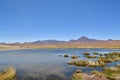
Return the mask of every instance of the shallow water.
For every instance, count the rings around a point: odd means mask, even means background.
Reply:
[[[88,73],[92,70],[97,70],[102,71],[102,68],[99,67],[95,68],[83,67],[79,67],[71,66],[67,64],[68,61],[72,59],[69,58],[59,57],[59,54],[63,55],[66,54],[72,55],[76,55],[80,56],[80,59],[86,59],[83,54],[85,52],[90,52],[92,54],[94,52],[104,53],[115,52],[120,52],[120,51],[118,48],[117,50],[111,49],[31,49],[27,50],[22,50],[4,51],[0,51],[0,69],[1,71],[10,66],[12,66],[16,68],[17,70],[17,79],[20,80],[71,80],[72,73],[77,69],[81,69],[84,72]],[[120,63],[120,62],[116,62],[106,65],[109,66],[114,66],[116,64]]]

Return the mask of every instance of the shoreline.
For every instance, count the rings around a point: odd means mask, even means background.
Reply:
[[[0,51],[8,51],[17,50],[21,50],[30,49],[28,48],[16,48],[12,49],[0,49]]]
[[[19,50],[23,50],[36,49],[107,49],[120,50],[120,48],[16,48],[10,49],[12,48],[6,49],[1,49],[0,47],[0,51],[6,51]]]

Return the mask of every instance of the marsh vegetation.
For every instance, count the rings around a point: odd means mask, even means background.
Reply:
[[[100,67],[104,70],[101,72],[100,72],[96,70],[91,71],[92,75],[89,75],[85,73],[84,72],[83,74],[81,70],[74,71],[76,72],[73,74],[72,80],[90,80],[88,79],[97,80],[120,80],[120,64],[114,65],[111,67],[106,67],[108,63],[112,63],[118,61],[120,61],[120,52],[113,52],[111,53],[102,54],[100,53],[93,53],[93,55],[90,55],[90,53],[84,53],[84,56],[89,59],[85,59],[87,60],[76,59],[69,61],[68,62],[69,65],[73,65],[77,67]],[[95,61],[90,60],[90,58],[95,58]],[[98,55],[100,56],[95,56]]]

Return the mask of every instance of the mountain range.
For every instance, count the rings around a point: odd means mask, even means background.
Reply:
[[[71,42],[92,42],[105,41],[120,41],[120,40],[111,40],[113,39],[104,40],[92,39],[85,36],[83,36],[77,39],[72,39],[68,41],[54,40],[49,39],[51,40],[39,40],[31,42],[24,42],[23,44],[54,44],[60,43],[64,43],[68,42],[66,43]],[[3,42],[1,43],[0,44],[11,44],[11,43],[8,43]],[[21,44],[20,42],[14,42],[16,43],[12,43],[12,44]]]
[[[83,36],[77,39],[72,39],[68,41],[64,41],[56,40],[42,40],[44,41],[38,40],[39,41],[30,42],[28,43],[35,44],[54,44],[59,43],[72,42],[90,42],[103,41],[118,41],[116,40],[109,39],[107,40],[102,40],[92,39],[85,36]]]
[[[2,45],[13,46],[18,46],[24,48],[120,48],[120,40],[111,40],[113,39],[103,40],[93,39],[83,36],[77,39],[72,39],[68,41],[53,40],[40,40],[31,42],[19,43],[20,42],[12,43],[1,43]]]

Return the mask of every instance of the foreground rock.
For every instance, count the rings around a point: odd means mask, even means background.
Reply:
[[[4,71],[0,73],[0,80],[15,80],[16,74],[16,70],[14,68],[10,67],[8,68]]]

